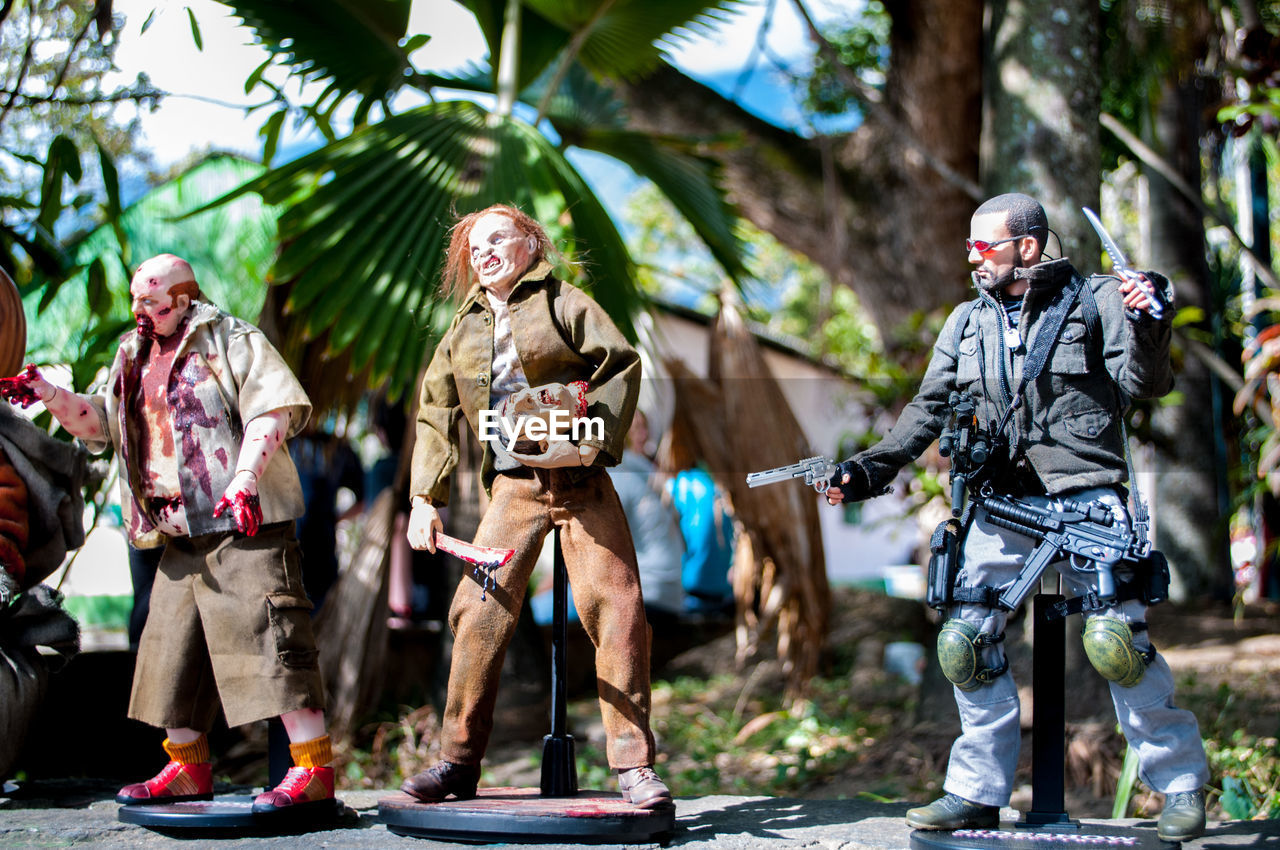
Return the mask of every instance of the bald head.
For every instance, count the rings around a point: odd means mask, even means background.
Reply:
[[[132,308],[141,335],[153,338],[163,338],[171,335],[178,329],[193,300],[199,297],[200,291],[191,267],[186,261],[172,254],[162,254],[144,261],[135,272],[130,285]]]
[[[145,261],[139,266],[133,277],[131,284],[131,294],[135,286],[139,285],[151,290],[171,295],[184,294],[193,299],[199,296],[199,288],[189,263],[176,255],[170,254],[160,254]]]

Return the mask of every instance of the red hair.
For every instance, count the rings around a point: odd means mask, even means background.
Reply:
[[[494,204],[484,209],[462,216],[451,229],[441,283],[441,287],[445,296],[456,300],[462,298],[471,287],[475,279],[474,271],[471,266],[469,236],[477,220],[490,213],[506,216],[522,234],[533,237],[536,241],[536,246],[532,253],[533,265],[542,259],[550,257],[560,259],[560,255],[541,224],[516,207],[506,204]]]

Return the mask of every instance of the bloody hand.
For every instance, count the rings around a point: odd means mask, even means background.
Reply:
[[[220,517],[225,510],[230,509],[240,532],[250,536],[255,536],[262,522],[263,516],[258,495],[246,490],[240,490],[234,494],[234,499],[229,499],[225,494],[215,506],[213,512],[214,517]]]
[[[29,363],[22,372],[13,377],[0,378],[0,396],[13,403],[19,405],[25,409],[41,400],[34,388],[33,382],[42,377],[34,364]]]

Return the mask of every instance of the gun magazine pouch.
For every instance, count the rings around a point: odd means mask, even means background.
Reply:
[[[935,609],[941,611],[947,608],[953,601],[953,592],[959,568],[959,522],[954,518],[949,518],[938,525],[931,536],[926,595],[926,604]]]
[[[1148,555],[1139,560],[1135,573],[1135,582],[1138,584],[1136,598],[1140,598],[1148,607],[1168,600],[1170,581],[1170,568],[1166,558],[1159,550],[1151,549]]]

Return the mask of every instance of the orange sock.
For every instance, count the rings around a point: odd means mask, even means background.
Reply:
[[[333,759],[330,736],[326,734],[311,740],[299,743],[290,743],[289,747],[294,764],[300,767],[311,768],[326,766]]]
[[[173,743],[167,738],[163,741],[162,746],[169,755],[172,761],[184,765],[200,764],[210,761],[210,752],[207,737],[203,732],[195,741],[182,744]]]

